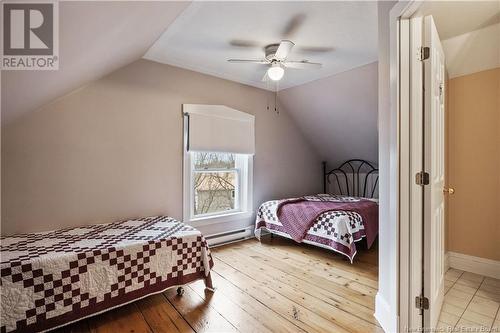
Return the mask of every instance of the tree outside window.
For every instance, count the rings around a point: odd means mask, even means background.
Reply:
[[[194,216],[201,215],[226,212],[238,209],[238,180],[239,173],[236,167],[235,155],[227,153],[197,152],[193,154],[194,164],[193,176],[194,198]]]

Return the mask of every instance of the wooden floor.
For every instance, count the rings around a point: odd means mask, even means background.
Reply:
[[[374,299],[377,291],[378,255],[376,247],[359,251],[353,265],[340,256],[329,251],[306,245],[299,245],[286,239],[266,237],[261,243],[251,240],[212,249],[215,265],[211,274],[217,290],[213,293],[204,290],[203,282],[199,281],[187,286],[183,296],[177,296],[175,290],[169,290],[58,330],[57,332],[153,332],[157,333],[178,332],[259,332],[383,332],[374,317]]]

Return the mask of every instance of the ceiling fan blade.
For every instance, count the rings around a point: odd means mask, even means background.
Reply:
[[[229,44],[232,46],[239,47],[256,47],[260,46],[258,42],[248,40],[238,39],[234,39],[230,41],[229,40]]]
[[[320,63],[316,63],[303,60],[304,61],[287,61],[283,62],[283,65],[288,68],[299,69],[306,69],[321,68],[322,66],[322,64]]]
[[[269,64],[269,61],[265,60],[253,59],[228,59],[227,61],[231,63],[248,63],[265,64]]]
[[[282,40],[279,45],[274,57],[275,58],[278,60],[282,60],[286,59],[294,45],[296,45],[294,43],[288,40]]]
[[[302,46],[304,47],[299,47],[300,51],[305,52],[323,53],[335,51],[333,47],[324,47],[306,46]]]
[[[302,13],[296,15],[288,22],[283,31],[282,34],[285,38],[289,38],[297,31],[304,21],[306,17],[306,15]]]

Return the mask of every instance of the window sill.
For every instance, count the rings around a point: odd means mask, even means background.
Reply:
[[[245,212],[235,212],[227,214],[215,215],[210,216],[187,219],[184,221],[187,223],[194,226],[198,226],[214,224],[229,222],[250,218],[254,215],[252,211],[247,211]]]

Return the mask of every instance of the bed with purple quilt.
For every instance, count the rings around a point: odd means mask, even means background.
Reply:
[[[107,224],[98,224],[45,232],[15,235],[1,238],[0,267],[1,314],[0,332],[37,332],[49,330],[100,313],[172,287],[178,287],[178,293],[183,294],[180,286],[204,278],[207,288],[213,290],[210,274],[213,263],[208,245],[200,231],[166,216],[158,216],[126,220]]]
[[[263,231],[292,239],[297,242],[310,244],[331,250],[346,256],[352,262],[357,252],[356,243],[365,239],[368,249],[372,246],[378,234],[378,201],[377,197],[378,171],[371,163],[359,159],[347,161],[337,168],[328,171],[324,162],[324,194],[319,194],[287,199],[267,201],[260,206],[257,212],[255,234],[259,240]],[[338,194],[328,194],[329,190]]]

